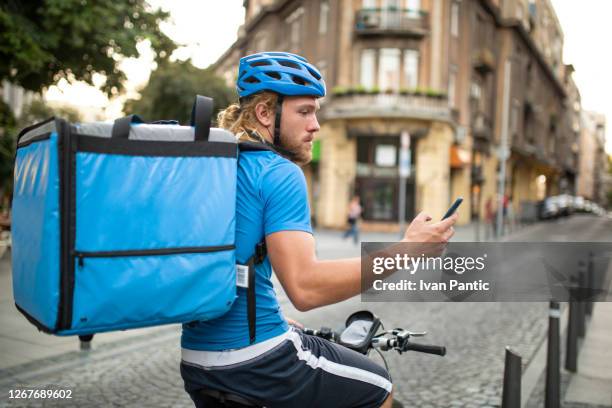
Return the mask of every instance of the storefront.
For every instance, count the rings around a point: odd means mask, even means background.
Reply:
[[[363,209],[363,220],[377,222],[397,222],[399,218],[399,196],[400,184],[398,168],[400,149],[399,136],[360,136],[357,140],[357,162],[354,192],[361,198]],[[412,219],[415,214],[415,183],[414,170],[406,182],[405,211],[405,219]],[[412,160],[416,159],[413,151]]]

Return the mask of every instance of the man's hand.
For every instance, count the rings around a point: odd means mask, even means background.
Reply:
[[[458,214],[456,213],[444,220],[438,222],[430,223],[432,217],[422,212],[415,217],[406,230],[402,242],[425,243],[447,243],[454,234],[453,226],[457,220]]]
[[[304,329],[304,325],[290,318],[286,317],[285,318],[286,320],[289,325],[296,327],[300,329]]]

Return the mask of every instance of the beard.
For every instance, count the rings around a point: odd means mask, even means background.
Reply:
[[[291,161],[295,163],[300,166],[308,164],[312,159],[312,149],[307,144],[300,142],[293,144],[287,144],[281,136],[281,147],[292,154]]]

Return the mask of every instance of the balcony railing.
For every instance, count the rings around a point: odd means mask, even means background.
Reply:
[[[446,95],[433,96],[420,95],[382,94],[355,94],[334,96],[322,110],[323,116],[327,119],[352,118],[377,117],[384,118],[403,118],[408,117],[429,120],[439,120],[451,122],[452,118]]]
[[[419,37],[426,35],[428,28],[428,13],[421,10],[387,8],[389,9],[363,9],[357,12],[355,28],[357,34],[364,35],[384,35],[389,33],[409,35]]]
[[[475,137],[486,139],[490,139],[492,136],[492,124],[490,118],[482,112],[478,111],[473,115],[472,122],[472,130]]]
[[[495,57],[491,50],[484,47],[477,50],[473,53],[473,64],[476,69],[482,73],[487,73],[493,71],[495,68]]]

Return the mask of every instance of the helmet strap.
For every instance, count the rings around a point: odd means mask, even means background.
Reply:
[[[278,94],[276,106],[275,117],[275,123],[273,143],[276,147],[281,147],[280,132],[281,119],[282,111],[282,106],[284,99],[283,95]]]

